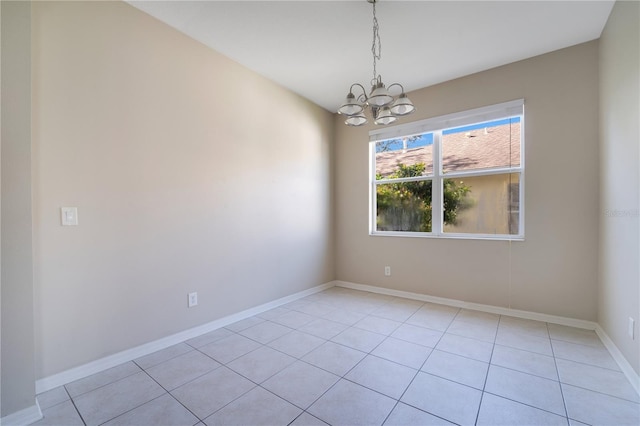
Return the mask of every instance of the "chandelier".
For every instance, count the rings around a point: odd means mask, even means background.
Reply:
[[[376,69],[377,61],[381,59],[381,45],[378,22],[376,15],[376,0],[366,0],[373,5],[373,39],[371,49],[373,57],[373,78],[371,82],[371,90],[368,96],[364,87],[358,83],[352,84],[344,102],[338,109],[338,113],[347,116],[345,123],[350,126],[360,126],[366,124],[368,120],[364,112],[366,108],[370,108],[375,124],[380,125],[387,125],[395,122],[398,118],[409,114],[415,111],[415,107],[405,93],[402,85],[398,83],[393,83],[387,89]],[[394,97],[388,90],[396,86],[400,88],[401,93]],[[359,88],[362,92],[357,98],[354,94],[354,88]]]

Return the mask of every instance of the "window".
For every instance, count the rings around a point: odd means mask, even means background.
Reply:
[[[523,155],[524,101],[518,100],[501,104],[374,131],[370,132],[371,179],[370,192],[370,231],[372,235],[421,236],[463,238],[524,239],[523,209],[521,204],[524,199],[524,166]]]

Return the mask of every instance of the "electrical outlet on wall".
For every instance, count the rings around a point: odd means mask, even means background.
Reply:
[[[391,267],[389,266],[385,266],[384,271],[385,276],[391,276]]]
[[[198,296],[197,292],[193,292],[188,294],[188,307],[190,308],[196,306],[198,303]]]
[[[628,334],[631,339],[635,339],[635,320],[631,317],[629,317],[628,326]]]

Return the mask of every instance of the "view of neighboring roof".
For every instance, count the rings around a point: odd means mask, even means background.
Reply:
[[[521,122],[514,123],[447,134],[443,134],[442,141],[442,168],[445,173],[462,170],[475,170],[516,166],[520,165],[520,144]],[[399,164],[408,165],[422,163],[426,164],[426,173],[431,174],[433,166],[433,144],[411,148],[385,151],[376,153],[376,173],[385,177],[395,172]]]

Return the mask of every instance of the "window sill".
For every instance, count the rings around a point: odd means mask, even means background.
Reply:
[[[370,232],[369,235],[373,237],[395,237],[418,238],[436,239],[459,240],[474,240],[497,241],[509,241],[524,242],[525,240],[524,236],[510,235],[490,235],[480,234],[476,235],[470,234],[438,234],[419,232],[390,232],[379,231],[375,232]]]

